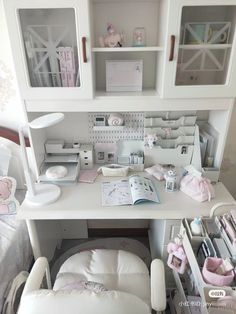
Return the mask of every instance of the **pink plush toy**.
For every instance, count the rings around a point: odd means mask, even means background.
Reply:
[[[99,38],[99,42],[101,47],[111,47],[109,48],[118,47],[122,47],[122,45],[124,38],[123,34],[116,32],[112,24],[110,23],[108,23],[107,26],[107,30],[108,34],[106,36],[102,36]]]
[[[18,201],[16,200],[14,196],[16,188],[16,182],[14,178],[8,177],[0,177],[0,214],[15,214],[16,212],[16,210],[19,205]]]
[[[182,240],[179,238],[175,238],[174,241],[174,243],[170,242],[167,247],[167,252],[169,253],[169,257],[168,258],[167,263],[169,267],[175,270],[179,273],[182,274],[185,272],[188,261],[182,245]]]

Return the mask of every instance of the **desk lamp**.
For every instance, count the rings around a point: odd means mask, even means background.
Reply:
[[[27,191],[25,199],[30,203],[35,206],[46,205],[54,202],[60,197],[61,191],[57,185],[51,184],[34,183],[31,170],[29,166],[24,137],[23,130],[26,126],[23,126],[18,129],[21,149],[21,154],[24,171],[27,189]],[[64,113],[51,113],[37,118],[31,122],[25,125],[33,129],[40,129],[49,127],[54,125],[58,123],[64,119]]]

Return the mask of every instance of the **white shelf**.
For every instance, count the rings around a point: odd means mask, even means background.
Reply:
[[[232,44],[184,44],[179,46],[180,49],[191,50],[208,49],[227,49],[232,48]]]
[[[96,47],[92,48],[92,52],[147,52],[160,51],[164,51],[164,48],[162,47],[156,46],[153,46],[149,47],[120,47],[110,48],[106,47],[104,48]]]
[[[93,129],[95,131],[122,131],[124,128],[124,126],[94,126]]]
[[[126,97],[124,98],[141,97],[155,97],[159,96],[156,90],[152,89],[147,89],[142,91],[136,92],[108,92],[100,90],[97,90],[95,94],[95,97],[99,99],[100,98],[109,98],[109,97],[113,98]]]

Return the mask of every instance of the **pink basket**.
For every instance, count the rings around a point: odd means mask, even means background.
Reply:
[[[205,282],[213,285],[220,286],[228,286],[233,282],[234,276],[234,272],[233,270],[228,272],[224,275],[220,275],[216,273],[215,272],[217,268],[221,265],[223,260],[220,258],[207,257],[205,260],[204,265],[202,271],[203,278]]]

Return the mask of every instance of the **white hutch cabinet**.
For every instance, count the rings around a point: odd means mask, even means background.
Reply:
[[[92,98],[93,94],[93,90],[91,65],[89,11],[87,0],[55,0],[53,1],[41,0],[32,1],[28,0],[12,1],[5,1],[5,9],[10,38],[18,81],[23,100],[64,99],[83,99]]]
[[[24,100],[28,101],[51,100],[103,99],[115,96],[121,96],[130,98],[155,97],[157,101],[161,98],[187,98],[234,97],[236,93],[235,84],[236,79],[235,38],[236,4],[235,0],[201,0],[197,1],[187,0],[104,0],[56,0],[50,1],[42,0],[4,0],[7,21],[20,90]],[[143,60],[143,81],[142,92],[125,93],[106,93],[106,60]],[[117,31],[123,33],[124,41],[121,47],[110,48],[100,47],[99,38],[107,33],[106,29],[108,21],[112,23]],[[145,46],[134,46],[133,35],[136,28],[142,28],[145,32]]]

